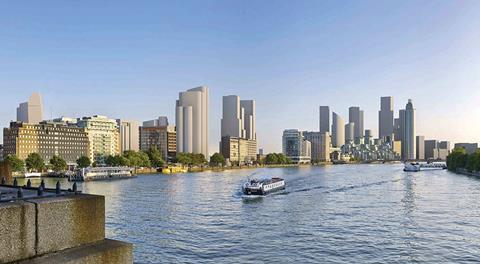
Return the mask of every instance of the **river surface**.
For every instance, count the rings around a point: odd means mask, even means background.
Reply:
[[[134,263],[358,263],[412,263],[419,262],[442,263],[480,262],[480,179],[455,174],[445,171],[435,171],[412,173],[402,172],[403,165],[339,165],[335,166],[242,170],[174,175],[146,175],[133,179],[104,182],[87,182],[79,186],[86,193],[106,195],[106,237],[134,243]],[[242,182],[250,175],[257,177],[276,176],[285,178],[287,185],[286,191],[255,199],[243,199],[240,191]],[[48,181],[47,185],[54,186],[54,181]]]

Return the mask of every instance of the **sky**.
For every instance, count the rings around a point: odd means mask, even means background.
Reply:
[[[79,117],[97,114],[142,121],[166,115],[174,125],[175,103],[179,92],[202,85],[209,86],[210,108],[209,144],[211,153],[218,151],[222,96],[234,94],[243,99],[255,99],[257,104],[257,134],[259,147],[268,152],[281,152],[281,133],[285,129],[318,130],[318,107],[325,104],[348,121],[348,106],[360,106],[365,112],[365,128],[378,133],[378,113],[381,96],[393,96],[396,114],[411,98],[417,111],[417,133],[429,139],[450,140],[454,142],[480,142],[480,1],[254,1],[250,0],[236,1],[38,1],[0,0],[0,125],[5,127],[16,118],[16,107],[36,90],[43,95],[46,119],[62,116]]]

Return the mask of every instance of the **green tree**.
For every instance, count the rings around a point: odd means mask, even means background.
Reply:
[[[275,153],[270,153],[266,155],[265,162],[267,164],[277,164],[279,163],[277,154]]]
[[[25,165],[24,161],[20,159],[15,155],[7,155],[9,156],[5,157],[5,161],[7,161],[11,168],[13,172],[20,172],[24,171],[25,167]]]
[[[466,168],[467,164],[468,156],[469,156],[466,152],[464,148],[455,148],[447,157],[447,166],[450,171],[456,171],[458,167],[459,168]]]
[[[42,157],[37,153],[32,153],[28,155],[25,161],[25,164],[28,170],[31,171],[36,171],[38,172],[43,170],[45,166],[45,163]]]
[[[225,165],[225,159],[223,155],[219,153],[215,153],[211,156],[210,161],[210,163],[214,166]]]
[[[90,166],[91,164],[91,160],[88,158],[90,157],[82,156],[78,158],[76,162],[77,162],[77,166],[80,168],[86,168]]]
[[[146,153],[148,156],[152,166],[155,167],[163,167],[164,163],[164,161],[162,158],[161,152],[155,147],[151,147]]]
[[[180,163],[184,165],[191,165],[192,163],[191,157],[187,154],[189,153],[184,153],[179,152],[176,156],[176,162]]]
[[[50,160],[51,169],[56,172],[60,172],[65,170],[67,169],[67,165],[66,161],[62,158],[58,156],[54,155]]]
[[[128,162],[128,166],[133,167],[151,167],[150,159],[149,159],[148,155],[144,152],[139,152],[128,150],[130,151],[125,151],[123,156]]]

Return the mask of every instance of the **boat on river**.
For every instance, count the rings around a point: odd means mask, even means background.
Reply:
[[[409,172],[414,172],[430,170],[442,170],[447,169],[447,166],[445,162],[432,162],[428,163],[410,162],[406,162],[404,165],[404,171]]]
[[[242,185],[242,190],[245,195],[266,195],[266,194],[281,190],[284,190],[286,185],[284,179],[276,177],[272,177],[274,178],[258,180],[259,179],[251,179],[244,183],[243,187]]]
[[[69,181],[87,181],[106,180],[132,178],[136,176],[133,173],[133,169],[129,167],[90,167],[86,168],[78,169],[77,173],[69,177]]]

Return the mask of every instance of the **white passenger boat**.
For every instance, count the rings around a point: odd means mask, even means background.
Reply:
[[[414,172],[430,170],[440,170],[447,169],[447,166],[445,162],[434,162],[428,163],[410,162],[406,162],[404,166],[404,171],[409,172]]]
[[[276,177],[274,177],[270,179],[256,180],[258,179],[252,179],[244,183],[243,187],[242,185],[243,193],[246,195],[265,195],[272,192],[285,189],[285,183],[284,179]]]
[[[37,172],[27,172],[24,174],[25,178],[40,177],[41,177],[41,173]]]
[[[90,167],[86,168],[83,168],[77,171],[75,175],[69,177],[69,181],[85,181],[106,180],[114,179],[129,178],[134,177],[133,173],[133,169],[129,167]]]

